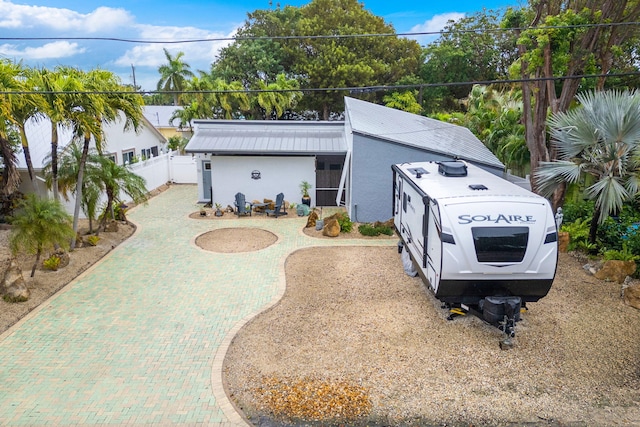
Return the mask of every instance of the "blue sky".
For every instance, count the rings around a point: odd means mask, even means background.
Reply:
[[[112,71],[119,75],[125,83],[132,83],[132,64],[135,69],[136,83],[147,90],[153,90],[159,78],[157,67],[166,61],[162,50],[164,46],[172,53],[185,52],[184,60],[195,70],[209,70],[209,65],[215,60],[218,50],[230,42],[225,41],[179,44],[127,43],[112,41],[52,40],[13,40],[9,38],[38,37],[111,37],[141,40],[179,40],[232,37],[238,27],[244,23],[247,13],[259,9],[268,9],[280,5],[302,6],[311,0],[274,1],[272,6],[265,0],[232,1],[210,0],[114,0],[107,2],[96,0],[16,0],[10,1],[0,0],[0,56],[23,61],[26,65],[52,67],[59,64],[76,66],[87,69],[98,67]],[[421,0],[364,0],[365,8],[394,26],[398,33],[439,31],[449,19],[456,19],[482,9],[496,9],[520,5],[524,0],[459,0],[454,2]],[[421,43],[427,43],[430,39],[418,38]]]

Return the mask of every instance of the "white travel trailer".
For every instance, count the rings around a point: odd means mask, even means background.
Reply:
[[[519,319],[520,309],[528,302],[535,302],[547,294],[554,279],[557,262],[557,229],[552,209],[546,199],[475,166],[461,161],[405,163],[392,166],[394,189],[394,225],[402,240],[398,248],[408,251],[419,275],[438,298],[456,313],[461,309],[474,313],[505,331],[510,337],[514,336],[514,322]]]

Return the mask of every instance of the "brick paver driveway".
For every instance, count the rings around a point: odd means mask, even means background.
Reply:
[[[196,187],[190,186],[172,186],[147,204],[133,209],[128,217],[139,226],[132,237],[38,309],[0,336],[0,426],[35,425],[239,425],[245,423],[226,399],[221,382],[222,359],[232,337],[246,321],[279,299],[284,291],[284,262],[288,254],[300,248],[315,245],[395,245],[394,241],[312,239],[300,232],[307,218],[252,217],[229,220],[194,220],[187,216],[196,210]],[[194,242],[197,235],[213,229],[238,226],[268,229],[279,237],[275,244],[260,251],[235,254],[212,253],[199,249]]]

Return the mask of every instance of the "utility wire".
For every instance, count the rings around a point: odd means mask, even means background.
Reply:
[[[354,93],[370,93],[374,92],[441,87],[475,85],[509,84],[548,81],[559,81],[579,79],[589,79],[605,77],[617,77],[640,76],[640,71],[633,72],[592,74],[530,78],[474,81],[439,83],[424,83],[388,86],[388,85],[324,88],[275,89],[250,89],[232,90],[166,91],[159,90],[145,91],[127,91],[123,90],[109,91],[0,91],[0,95],[56,94],[79,95],[139,94],[153,95],[158,94],[166,95],[183,94],[210,94],[243,93],[251,94],[258,93],[277,93],[300,92],[306,93],[334,91],[332,92],[347,91]]]
[[[606,27],[631,26],[639,26],[640,22],[632,22],[603,23],[595,24],[584,24],[549,26],[522,27],[510,28],[494,28],[459,30],[447,30],[424,32],[386,33],[356,34],[312,35],[270,36],[249,36],[219,37],[175,40],[163,39],[134,39],[114,37],[20,37],[0,37],[0,40],[10,41],[110,41],[128,43],[153,44],[177,44],[230,41],[286,40],[315,39],[341,39],[358,38],[424,36],[475,33],[495,33],[511,31],[524,31],[532,29],[540,30],[557,29],[595,28]]]

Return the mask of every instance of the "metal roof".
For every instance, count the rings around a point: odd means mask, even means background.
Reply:
[[[168,106],[146,105],[143,108],[143,114],[150,124],[157,128],[176,128],[180,125],[180,120],[175,120],[173,124],[170,123],[170,119],[175,111],[183,109],[183,106]]]
[[[345,113],[353,132],[359,134],[439,153],[500,168],[505,167],[496,156],[467,128],[418,115],[351,98],[345,96]]]
[[[195,132],[184,151],[191,153],[238,154],[304,155],[327,154],[345,154],[347,150],[344,132],[344,122],[279,121],[223,120],[194,120]]]

